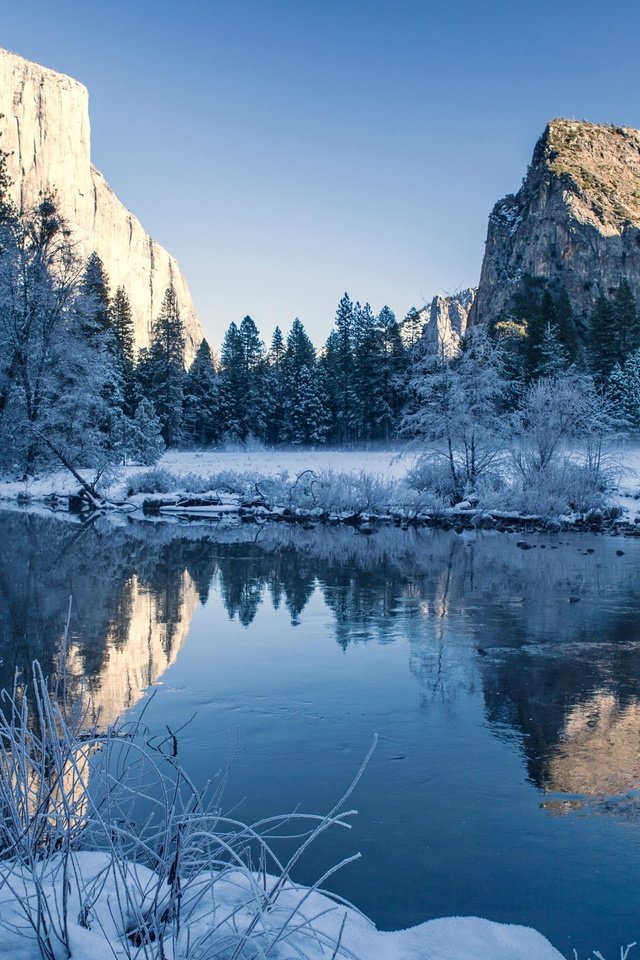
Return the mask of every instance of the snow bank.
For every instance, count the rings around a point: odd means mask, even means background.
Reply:
[[[274,960],[289,960],[292,956],[307,960],[484,960],[564,960],[542,935],[527,927],[500,924],[473,917],[436,919],[404,931],[381,932],[365,917],[319,893],[288,884],[251,934],[251,946],[239,955],[243,958],[261,958],[261,947],[273,941],[273,930],[287,922],[287,931],[268,954]],[[154,944],[136,946],[123,935],[123,926],[135,926],[135,912],[130,910],[122,923],[125,886],[139,896],[140,914],[151,906],[152,891],[157,890],[157,877],[145,867],[129,863],[126,876],[118,873],[107,854],[79,853],[73,855],[74,873],[82,882],[71,884],[69,937],[73,960],[113,960],[121,958],[161,956]],[[208,891],[188,911],[188,918],[179,935],[175,953],[170,943],[163,944],[168,960],[184,956],[195,958],[231,958],[240,941],[238,930],[246,930],[254,911],[256,887],[242,871],[230,870],[220,874],[212,885],[210,874],[202,875],[202,886]],[[16,865],[1,864],[0,875],[0,958],[11,960],[37,960],[40,956],[37,943],[25,917],[24,905],[36,890],[29,876]],[[48,862],[48,875],[43,887],[48,899],[62,903],[63,857]],[[267,890],[278,880],[266,875]],[[76,892],[81,887],[85,891],[84,898]],[[263,930],[262,923],[270,925],[271,931]],[[84,914],[85,926],[77,921]]]

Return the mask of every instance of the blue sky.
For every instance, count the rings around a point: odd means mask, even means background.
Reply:
[[[276,323],[286,330],[297,314],[318,344],[328,335],[338,299],[344,291],[378,309],[387,302],[400,316],[436,293],[453,291],[478,281],[488,214],[496,199],[518,188],[537,138],[548,119],[558,115],[640,127],[639,4],[635,2],[463,0],[210,0],[127,0],[26,0],[3,4],[0,45],[77,78],[89,87],[94,162],[147,229],[177,257],[189,281],[206,335],[217,346],[229,322],[251,313],[267,341]]]

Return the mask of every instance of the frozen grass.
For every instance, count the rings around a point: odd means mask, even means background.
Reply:
[[[100,930],[114,957],[201,960],[277,957],[283,951],[301,958],[347,956],[307,908],[310,899],[336,870],[357,857],[351,857],[329,870],[310,888],[296,886],[291,874],[310,844],[331,827],[347,827],[352,812],[344,808],[363,771],[367,760],[338,804],[325,816],[287,815],[248,825],[220,814],[221,778],[199,792],[177,760],[177,736],[152,744],[140,723],[101,731],[74,707],[60,682],[51,690],[36,663],[30,691],[17,684],[11,694],[4,693],[0,721],[0,803],[1,807],[0,924],[8,937],[31,940],[43,960],[74,957],[78,931]],[[286,837],[298,841],[295,851],[283,861],[274,850],[274,843]],[[335,898],[320,913],[339,908]]]

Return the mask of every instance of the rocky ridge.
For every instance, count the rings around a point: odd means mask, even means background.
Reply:
[[[469,315],[476,293],[475,288],[467,288],[452,295],[434,297],[431,302],[418,311],[418,316],[423,325],[423,337],[430,350],[438,351],[449,357],[455,356],[459,352],[467,327]]]
[[[90,159],[90,129],[87,88],[75,80],[0,48],[0,101],[2,148],[9,153],[8,171],[13,181],[13,198],[22,209],[34,203],[41,192],[55,191],[60,210],[69,223],[81,255],[86,257],[95,250],[104,262],[113,292],[119,284],[124,286],[131,302],[137,347],[148,346],[152,322],[157,316],[166,288],[173,287],[185,329],[187,362],[192,359],[203,336],[187,284],[175,259],[146,233],[138,218],[124,207]]]
[[[538,277],[565,287],[579,329],[584,330],[598,295],[609,295],[625,277],[640,303],[640,131],[627,127],[600,125],[584,121],[557,119],[550,122],[536,145],[531,163],[520,190],[499,200],[490,214],[486,246],[478,292],[469,315],[469,322],[492,322],[509,312],[515,298],[527,277]]]

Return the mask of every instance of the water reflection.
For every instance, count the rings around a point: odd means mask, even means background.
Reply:
[[[37,657],[47,672],[54,670],[65,628],[69,595],[73,596],[73,616],[68,658],[71,675],[86,677],[90,693],[106,724],[128,709],[175,661],[185,641],[195,609],[216,588],[229,617],[249,628],[264,603],[286,609],[292,624],[299,624],[311,599],[318,590],[332,616],[335,641],[345,650],[354,644],[408,641],[409,667],[418,684],[422,709],[482,691],[486,718],[496,736],[518,742],[531,781],[547,793],[600,797],[640,788],[640,666],[638,550],[630,543],[623,558],[615,554],[620,541],[593,537],[538,538],[532,550],[518,550],[514,538],[489,533],[461,537],[449,532],[384,529],[368,538],[351,529],[267,527],[217,528],[138,523],[116,526],[101,520],[85,525],[27,513],[3,512],[0,518],[3,549],[0,565],[0,684],[6,686]],[[574,804],[550,800],[550,811],[573,809]]]

